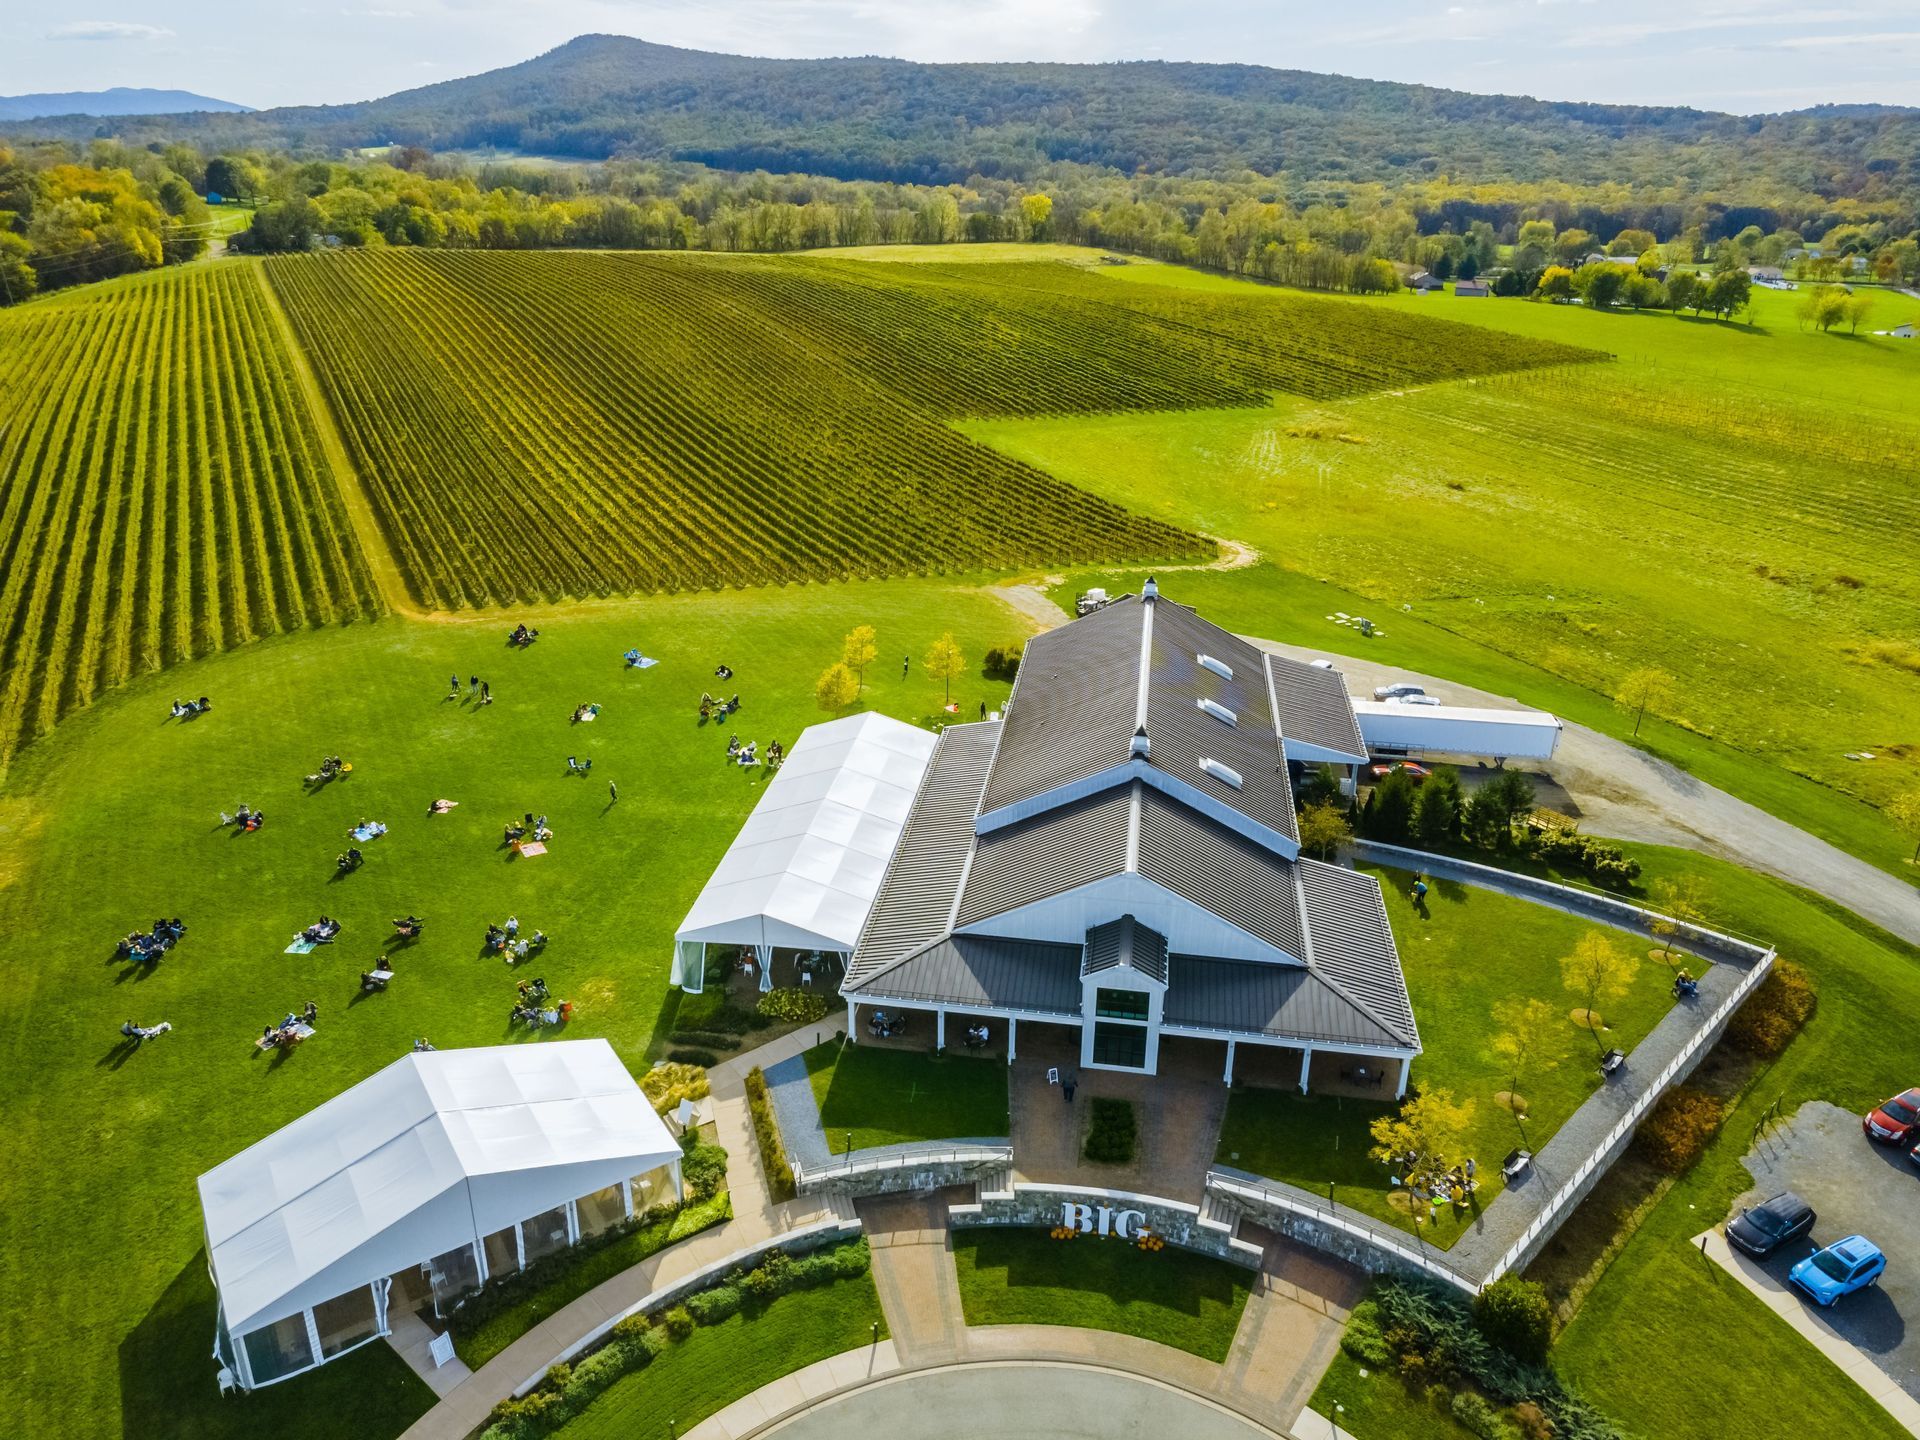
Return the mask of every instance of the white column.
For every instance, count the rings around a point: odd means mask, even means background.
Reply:
[[[1007,1016],[1007,1060],[1010,1065],[1015,1061],[1015,1044],[1017,1025],[1017,1017]]]
[[[1403,1056],[1400,1065],[1400,1074],[1396,1094],[1396,1099],[1404,1099],[1408,1086],[1411,1061],[1411,1056]]]
[[[1309,1071],[1313,1052],[1311,1046],[1302,1046],[1302,1058],[1299,1082],[1299,1088],[1302,1094],[1308,1093]]]
[[[1226,1043],[1226,1055],[1223,1079],[1225,1084],[1230,1087],[1232,1082],[1236,1049],[1236,1042],[1232,1039],[1228,1039]]]
[[[858,1002],[849,1001],[848,1015],[847,1038],[849,1044],[857,1043],[858,1024],[860,1006]]]
[[[944,1049],[946,1044],[945,1033],[946,1011],[944,1007],[938,1007],[936,1011],[936,1049]]]

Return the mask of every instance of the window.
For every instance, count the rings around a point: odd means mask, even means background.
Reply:
[[[1197,663],[1204,668],[1230,681],[1234,678],[1234,672],[1231,666],[1215,657],[1203,653],[1196,656]]]
[[[1243,787],[1243,778],[1239,772],[1210,757],[1201,757],[1198,762],[1199,768],[1206,774],[1237,790]]]
[[[520,1266],[516,1227],[509,1226],[487,1235],[484,1242],[487,1271],[490,1280],[519,1271]]]
[[[671,1203],[679,1198],[676,1188],[674,1163],[661,1166],[631,1179],[632,1208],[635,1215],[641,1215],[654,1206]]]
[[[312,1366],[315,1362],[307,1326],[306,1313],[302,1311],[265,1327],[248,1332],[242,1338],[255,1386],[264,1384]]]
[[[620,1184],[615,1184],[581,1198],[575,1202],[580,1236],[585,1239],[602,1233],[626,1218],[625,1199]]]
[[[433,1258],[429,1263],[431,1286],[437,1314],[448,1314],[456,1301],[480,1285],[479,1274],[473,1246],[464,1245]]]
[[[1214,718],[1227,725],[1237,727],[1237,715],[1235,711],[1209,698],[1201,697],[1196,699],[1197,707]]]
[[[1094,1038],[1093,1059],[1096,1064],[1140,1068],[1145,1066],[1147,1032],[1143,1026],[1101,1023],[1096,1025]]]
[[[1148,1020],[1151,998],[1148,993],[1137,991],[1101,988],[1096,991],[1096,1016],[1124,1020],[1143,1021]]]
[[[538,1259],[565,1248],[569,1242],[567,1207],[563,1205],[522,1222],[522,1240],[525,1262],[530,1265]]]
[[[313,1306],[314,1324],[319,1335],[322,1358],[329,1359],[375,1336],[379,1329],[374,1295],[370,1286],[362,1288]]]

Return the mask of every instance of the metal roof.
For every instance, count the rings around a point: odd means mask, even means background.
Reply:
[[[1409,1046],[1419,1046],[1417,1027],[1379,883],[1374,876],[1304,858],[1298,864],[1299,887],[1304,900],[1312,965],[1319,973]]]
[[[1229,829],[1146,787],[1140,787],[1138,854],[1138,873],[1300,961],[1307,959],[1300,899],[1294,880],[1294,865]]]
[[[994,937],[957,935],[946,937],[905,958],[843,985],[842,992],[862,1000],[884,1000],[1078,1016],[1081,1005],[1080,967],[1083,947]]]
[[[1008,708],[1004,732],[982,802],[978,830],[1023,822],[1040,810],[1074,802],[1092,790],[1128,784],[1144,767],[1129,754],[1135,729],[1144,726],[1152,751],[1145,765],[1150,781],[1234,825],[1244,818],[1250,837],[1292,858],[1298,839],[1279,730],[1274,719],[1261,651],[1169,599],[1128,596],[1029,642]],[[1205,759],[1237,775],[1237,783],[1201,766]]]
[[[1145,788],[1137,785],[1100,792],[975,838],[964,890],[954,923],[963,927],[1123,872],[1127,867],[1132,791]]]
[[[948,727],[940,736],[869,915],[849,970],[848,983],[946,934],[951,927],[953,905],[965,873],[973,842],[973,820],[1001,727],[1000,721]]]
[[[1328,1043],[1401,1049],[1414,1048],[1329,984],[1311,968],[1176,955],[1171,958],[1170,982],[1164,1003],[1163,1022],[1168,1027],[1260,1035]]]
[[[1264,658],[1272,679],[1273,693],[1289,758],[1313,761],[1341,757],[1364,764],[1369,754],[1341,673],[1268,653]],[[1295,753],[1295,747],[1305,745],[1331,754],[1306,756]]]
[[[1081,977],[1124,966],[1163,984],[1167,981],[1168,942],[1165,936],[1136,920],[1131,914],[1097,926],[1087,932],[1085,956],[1080,969]]]

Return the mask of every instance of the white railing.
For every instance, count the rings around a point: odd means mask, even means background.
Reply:
[[[938,1163],[1012,1164],[1011,1145],[967,1145],[936,1142],[889,1148],[879,1151],[849,1152],[822,1165],[804,1166],[797,1159],[790,1162],[797,1184],[853,1175],[874,1175]]]
[[[1575,1172],[1546,1203],[1518,1240],[1496,1262],[1480,1283],[1489,1284],[1511,1269],[1536,1239],[1553,1227],[1557,1216],[1588,1177],[1603,1165],[1615,1146],[1638,1125],[1650,1108],[1660,1098],[1712,1035],[1746,999],[1772,968],[1774,952],[1769,950],[1741,979],[1704,1022],[1695,1027],[1688,1040],[1648,1086]]]
[[[1211,1170],[1205,1180],[1206,1191],[1226,1194],[1284,1210],[1345,1233],[1426,1273],[1473,1293],[1478,1293],[1479,1283],[1439,1258],[1437,1253],[1421,1244],[1415,1236],[1415,1246],[1406,1245],[1403,1233],[1378,1226],[1350,1210],[1330,1202],[1319,1201],[1307,1192],[1275,1188],[1269,1184],[1249,1182]]]

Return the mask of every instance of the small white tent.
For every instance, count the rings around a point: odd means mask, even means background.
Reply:
[[[199,1178],[207,1248],[221,1308],[216,1354],[245,1389],[287,1377],[388,1333],[388,1290],[393,1278],[416,1285],[436,1305],[679,1191],[680,1148],[606,1040],[595,1039],[408,1054]]]
[[[774,948],[821,950],[851,954],[902,833],[937,740],[934,734],[881,715],[864,713],[810,727],[799,737],[676,933],[673,983],[697,992],[704,984],[704,946],[718,944],[752,947],[760,958],[762,989],[768,986]]]

